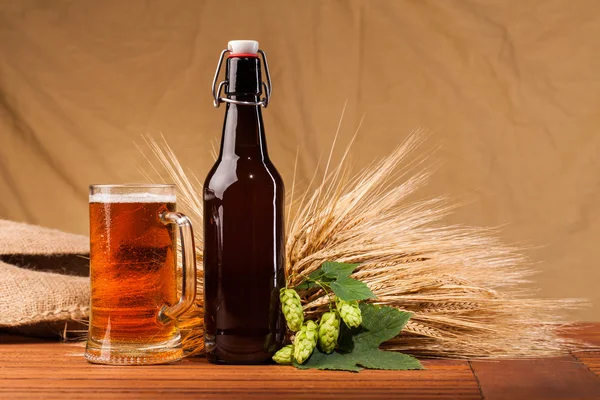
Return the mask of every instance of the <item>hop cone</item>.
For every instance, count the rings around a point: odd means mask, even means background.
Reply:
[[[301,328],[304,320],[304,316],[300,298],[297,292],[293,289],[288,289],[282,288],[280,291],[280,299],[283,313],[287,323],[288,328],[292,331],[296,332]]]
[[[308,321],[306,324],[301,327],[300,331],[297,332],[294,342],[294,357],[297,362],[301,364],[305,362],[310,356],[315,348],[317,343],[318,329],[317,324],[312,321]]]
[[[318,341],[320,349],[324,352],[328,354],[332,352],[336,347],[340,331],[340,322],[339,318],[335,312],[327,312],[322,315],[321,320],[319,326],[318,337]]]
[[[291,364],[293,361],[293,357],[294,349],[293,345],[287,345],[276,352],[272,358],[273,360],[279,364]]]
[[[339,313],[342,319],[348,327],[357,327],[361,325],[362,321],[362,314],[357,301],[352,301],[348,302],[337,298],[336,301],[336,306]]]

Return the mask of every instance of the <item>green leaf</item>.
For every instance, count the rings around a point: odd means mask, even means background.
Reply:
[[[341,333],[347,336],[346,340],[350,340],[353,346],[345,347],[351,351],[347,353],[336,352],[329,354],[325,354],[316,349],[305,364],[295,364],[298,369],[314,369],[344,370],[357,372],[362,368],[397,370],[418,369],[423,368],[419,361],[411,356],[395,352],[379,350],[380,344],[398,335],[410,317],[412,313],[403,312],[391,307],[385,306],[381,307],[362,303],[360,306],[363,317],[363,325],[358,329],[346,330]],[[342,337],[339,344],[342,345]]]
[[[314,280],[321,280],[325,274],[321,267],[319,268],[308,275],[308,277]]]
[[[319,286],[313,282],[308,281],[304,281],[295,287],[295,290],[300,291],[302,291],[314,288]]]
[[[295,287],[296,290],[306,290],[321,287],[316,283],[312,281],[328,282],[327,283],[331,282],[335,278],[330,278],[326,276],[322,268],[321,267],[309,274],[307,279],[303,282]]]
[[[347,301],[359,300],[363,300],[376,297],[366,284],[360,281],[347,277],[335,280],[331,284],[331,290],[341,299]]]
[[[357,364],[363,367],[371,369],[394,370],[400,370],[423,369],[423,367],[417,359],[409,355],[392,351],[385,351],[377,349],[370,349],[362,352],[359,360],[357,360]]]
[[[340,335],[338,341],[338,345],[337,350],[343,353],[348,353],[352,351],[354,347],[353,337],[359,333],[363,329],[359,327],[357,328],[352,328],[348,327],[345,323],[340,323]]]
[[[412,315],[412,313],[401,311],[395,308],[387,306],[380,306],[362,303],[359,306],[361,310],[363,320],[360,331],[352,337],[356,348],[376,348],[384,342],[398,335],[404,327]]]
[[[326,261],[318,269],[309,274],[306,280],[295,287],[296,290],[307,290],[320,287],[318,284],[312,281],[319,281],[323,283],[330,283],[336,280],[345,279],[361,264],[354,264]]]
[[[294,361],[294,366],[300,369],[309,369],[332,370],[343,370],[357,372],[363,369],[359,367],[347,356],[349,355],[336,352],[329,354],[322,353],[317,347],[314,351],[310,358],[304,364],[300,364]]]
[[[321,268],[324,275],[329,278],[333,279],[337,279],[344,278],[348,277],[360,264],[353,264],[327,261],[322,264]]]

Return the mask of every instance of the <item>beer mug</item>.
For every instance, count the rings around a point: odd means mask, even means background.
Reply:
[[[176,187],[172,185],[94,185],[90,186],[90,259],[91,305],[88,337],[85,356],[91,363],[130,365],[167,363],[181,359],[183,354],[177,320],[194,302],[196,294],[196,271],[193,233],[190,220],[183,214],[175,211],[176,199]],[[177,281],[175,224],[178,228],[183,272],[180,298],[177,299]]]

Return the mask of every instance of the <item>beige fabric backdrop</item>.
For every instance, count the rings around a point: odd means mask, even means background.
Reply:
[[[592,299],[593,307],[571,316],[575,319],[600,320],[599,218],[600,214],[600,4],[597,0],[365,1],[240,1],[0,0],[0,217],[39,224],[76,233],[87,233],[87,184],[142,181],[138,166],[148,168],[133,142],[141,143],[140,134],[163,134],[185,164],[202,178],[211,164],[211,141],[220,136],[223,110],[212,108],[209,88],[219,52],[230,38],[256,38],[269,55],[274,83],[273,103],[264,114],[270,151],[275,163],[289,183],[297,145],[301,150],[299,176],[303,181],[311,174],[320,155],[328,150],[345,100],[349,103],[342,129],[342,142],[347,142],[363,113],[367,115],[352,157],[358,167],[386,153],[418,125],[434,131],[426,146],[444,145],[432,161],[444,163],[422,195],[448,194],[473,203],[462,208],[447,221],[479,225],[505,225],[505,240],[534,246],[528,254],[538,263],[540,296],[580,296]]]

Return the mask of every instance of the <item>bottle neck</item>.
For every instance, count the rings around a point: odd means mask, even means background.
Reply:
[[[220,153],[220,159],[245,157],[258,158],[263,160],[268,159],[264,130],[261,107],[252,105],[241,105],[227,102]],[[247,102],[258,102],[261,96],[260,65],[258,58],[246,57],[242,58],[228,58],[226,73],[228,83],[225,92],[228,99]]]
[[[220,158],[224,159],[242,157],[257,157],[264,160],[268,158],[261,110],[260,106],[239,105],[227,103],[220,154]],[[238,96],[232,95],[227,97],[234,100],[247,101],[258,101],[258,96]]]

